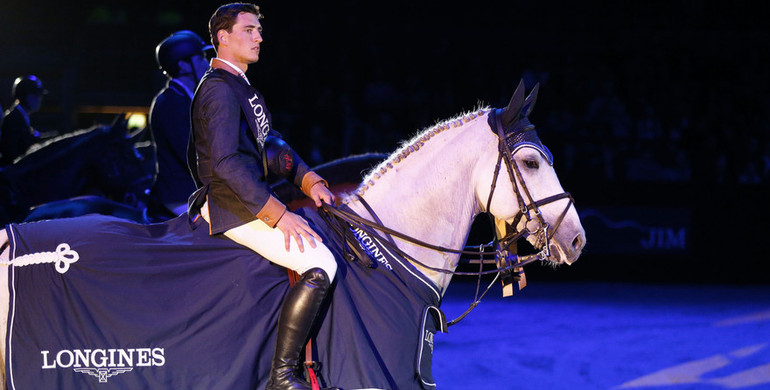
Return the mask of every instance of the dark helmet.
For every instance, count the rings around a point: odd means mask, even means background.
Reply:
[[[179,71],[178,61],[188,58],[196,54],[202,54],[207,50],[213,48],[213,45],[208,45],[194,32],[187,30],[182,30],[174,33],[159,43],[156,47],[156,59],[159,66],[165,73],[171,76],[176,76]]]
[[[25,76],[21,76],[15,79],[12,88],[12,94],[15,99],[20,99],[31,94],[46,94],[49,92],[44,88],[40,79],[33,75],[27,75]]]

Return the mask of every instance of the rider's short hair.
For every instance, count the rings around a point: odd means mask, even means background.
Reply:
[[[257,5],[249,3],[231,3],[220,6],[212,15],[209,22],[209,30],[211,38],[211,42],[215,49],[218,50],[219,41],[218,43],[217,32],[220,30],[225,30],[231,34],[233,25],[236,23],[237,16],[242,13],[248,13],[255,14],[259,20],[264,16],[261,14]]]

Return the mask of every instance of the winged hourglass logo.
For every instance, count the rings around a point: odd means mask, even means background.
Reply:
[[[85,373],[94,376],[98,378],[100,383],[104,383],[109,382],[107,378],[123,373],[127,372],[132,370],[134,368],[74,368],[74,372]]]

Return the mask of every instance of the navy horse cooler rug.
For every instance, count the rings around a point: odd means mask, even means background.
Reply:
[[[144,225],[108,216],[92,216],[13,225],[6,227],[11,244],[11,266],[8,271],[11,297],[8,324],[6,368],[9,389],[260,389],[265,387],[275,343],[275,330],[281,303],[289,287],[287,271],[223,237],[209,237],[207,224],[200,217],[192,223],[186,214],[164,223]],[[373,258],[376,267],[343,260],[341,244],[314,210],[301,210],[338,258],[338,272],[329,306],[313,341],[313,355],[320,363],[318,373],[322,383],[348,389],[364,388],[405,389],[435,388],[430,370],[434,335],[446,323],[439,309],[440,294],[432,283],[407,262],[389,253],[376,239],[358,231],[358,245]]]

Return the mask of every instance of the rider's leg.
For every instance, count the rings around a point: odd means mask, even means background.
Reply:
[[[289,291],[282,306],[278,322],[276,349],[274,355],[267,389],[311,389],[310,385],[301,377],[302,350],[308,338],[336,272],[337,264],[332,254],[325,245],[317,241],[315,249],[305,242],[304,252],[300,252],[294,240],[291,241],[290,251],[285,250],[283,233],[279,229],[271,228],[258,219],[247,224],[228,230],[225,234],[228,238],[253,250],[273,262],[300,273],[301,277]],[[203,216],[208,221],[204,206]]]
[[[302,378],[302,351],[312,329],[330,286],[330,280],[324,271],[319,268],[312,268],[304,273],[289,291],[284,301],[278,321],[276,350],[273,357],[269,380],[265,390],[290,389],[311,389],[311,385]]]
[[[272,262],[292,270],[302,275],[309,269],[317,267],[323,269],[332,281],[335,277],[337,265],[333,255],[323,243],[317,241],[315,249],[306,242],[304,244],[304,252],[300,252],[294,239],[290,240],[290,250],[286,252],[283,233],[278,228],[272,228],[260,220],[255,220],[251,222],[226,231],[224,235],[233,241],[253,250]],[[201,216],[209,223],[208,207],[206,203],[201,209]]]
[[[273,358],[267,389],[311,389],[310,385],[301,377],[302,350],[308,338],[336,272],[336,261],[327,247],[320,242],[316,242],[316,249],[305,243],[303,252],[299,252],[296,242],[292,239],[289,253],[285,250],[283,233],[278,229],[271,228],[258,219],[250,223],[227,231],[225,235],[232,240],[250,248],[271,261],[300,273],[301,277],[289,291],[284,301],[278,321],[276,349]]]
[[[295,240],[291,239],[289,252],[285,248],[284,234],[277,228],[272,228],[260,220],[255,220],[227,231],[223,234],[230,239],[253,250],[274,263],[295,271],[301,275],[311,268],[321,268],[326,272],[330,280],[334,279],[336,273],[337,265],[333,255],[323,243],[316,241],[316,248],[311,247],[308,242],[304,242],[304,251],[300,252]]]

